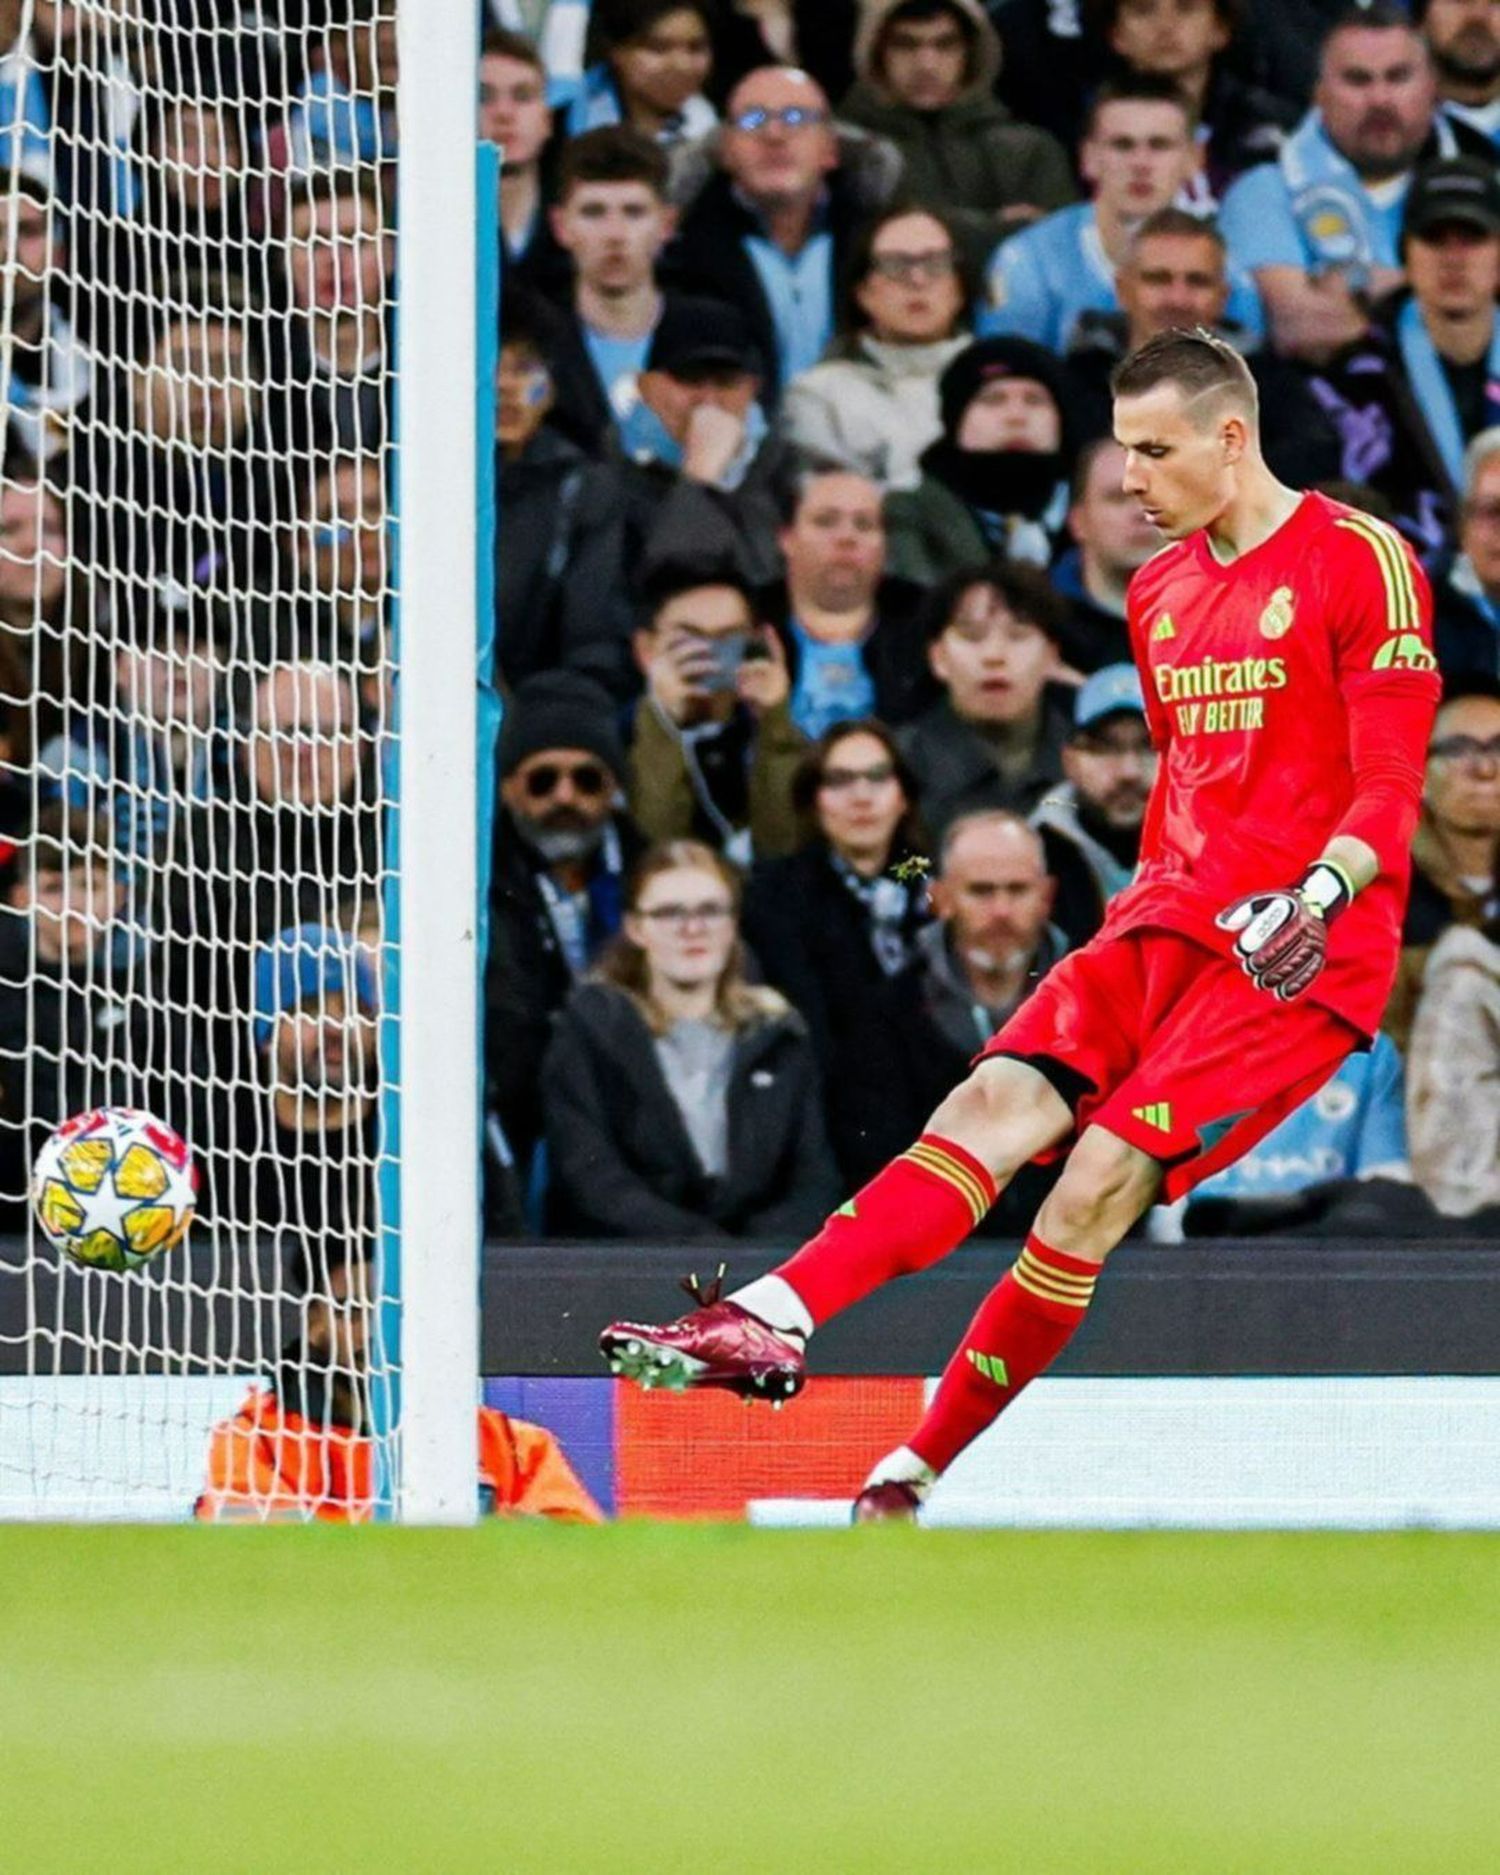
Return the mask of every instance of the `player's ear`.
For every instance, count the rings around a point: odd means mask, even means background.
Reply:
[[[1231,411],[1221,420],[1221,442],[1226,463],[1235,463],[1242,459],[1245,453],[1249,434],[1248,425],[1242,415]]]

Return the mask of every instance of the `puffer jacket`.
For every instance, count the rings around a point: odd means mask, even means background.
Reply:
[[[782,437],[810,459],[845,466],[891,490],[915,487],[921,477],[921,453],[942,434],[937,381],[952,359],[972,342],[968,332],[923,346],[893,344],[863,332],[842,344],[840,352],[795,378],[785,392],[779,421]]]
[[[1077,195],[1071,165],[1063,147],[1049,132],[1017,121],[993,94],[1002,56],[1000,39],[979,0],[953,0],[976,28],[977,50],[967,88],[949,109],[922,113],[897,102],[884,88],[873,68],[897,0],[873,0],[866,8],[854,54],[858,79],[840,106],[840,117],[890,141],[904,158],[903,195],[953,215],[979,265],[986,259],[997,241],[1037,216],[1073,202]]]
[[[1500,1204],[1500,946],[1487,931],[1457,926],[1449,930],[1431,952],[1413,1025],[1407,1068],[1407,1121],[1410,1158],[1416,1180],[1441,1213],[1466,1217],[1485,1206]]]

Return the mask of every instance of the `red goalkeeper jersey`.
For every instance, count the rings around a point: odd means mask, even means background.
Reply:
[[[1179,931],[1223,954],[1231,942],[1213,920],[1235,898],[1294,882],[1338,833],[1358,835],[1379,855],[1381,872],[1330,929],[1327,966],[1307,994],[1369,1034],[1378,1024],[1394,978],[1428,738],[1440,688],[1431,643],[1431,595],[1424,573],[1394,529],[1321,495],[1310,493],[1268,539],[1226,566],[1215,560],[1202,531],[1164,549],[1134,575],[1128,596],[1129,627],[1161,766],[1145,819],[1137,878],[1110,906],[1105,931],[1152,927]]]

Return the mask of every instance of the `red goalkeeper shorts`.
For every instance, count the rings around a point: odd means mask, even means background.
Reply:
[[[1323,1085],[1365,1037],[1341,1016],[1303,998],[1287,1004],[1255,986],[1236,961],[1216,955],[1184,935],[1144,928],[1095,940],[1060,961],[976,1059],[1008,1055],[1040,1068],[1074,1109],[1076,1134],[1097,1123],[1164,1164],[1164,1198],[1175,1200],[1240,1157]],[[1067,1151],[1066,1142],[1041,1157],[1054,1158]]]

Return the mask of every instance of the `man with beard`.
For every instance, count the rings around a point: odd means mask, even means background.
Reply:
[[[1413,7],[1413,16],[1424,32],[1436,75],[1438,94],[1448,115],[1500,146],[1500,34],[1494,16],[1493,0],[1428,0]]]
[[[512,1159],[524,1173],[539,1132],[538,1076],[555,1014],[623,920],[623,876],[645,843],[619,804],[626,764],[609,695],[587,677],[558,670],[533,676],[517,688],[506,711],[499,746],[501,808],[495,826],[490,945],[486,983],[486,1062],[492,1142],[503,1165]]]
[[[260,1228],[322,1233],[368,1242],[373,1228],[374,1167],[378,1154],[378,1074],[375,1025],[377,994],[371,965],[352,939],[323,925],[308,924],[281,931],[257,950],[254,962],[254,1036],[269,1113],[256,1132],[254,1218]]]
[[[1041,836],[1048,870],[1058,882],[1054,916],[1074,947],[1084,944],[1100,929],[1108,903],[1129,883],[1137,862],[1146,807],[1158,763],[1147,728],[1140,680],[1132,663],[1122,661],[1097,670],[1077,693],[1074,728],[1062,752],[1065,784],[1049,792],[1030,819]]]
[[[1370,304],[1400,287],[1403,207],[1412,172],[1423,161],[1466,153],[1491,157],[1490,140],[1441,112],[1428,46],[1404,12],[1382,0],[1335,23],[1324,42],[1313,109],[1284,144],[1277,160],[1247,171],[1227,193],[1220,222],[1232,262],[1253,272],[1267,310],[1277,350],[1316,363],[1364,334]]]
[[[1072,434],[1072,388],[1061,362],[1042,346],[1017,336],[980,339],[953,359],[938,382],[943,435],[921,455],[922,478],[916,489],[895,491],[886,501],[889,570],[924,586],[998,556],[1043,567],[1050,562],[1067,513]]]

